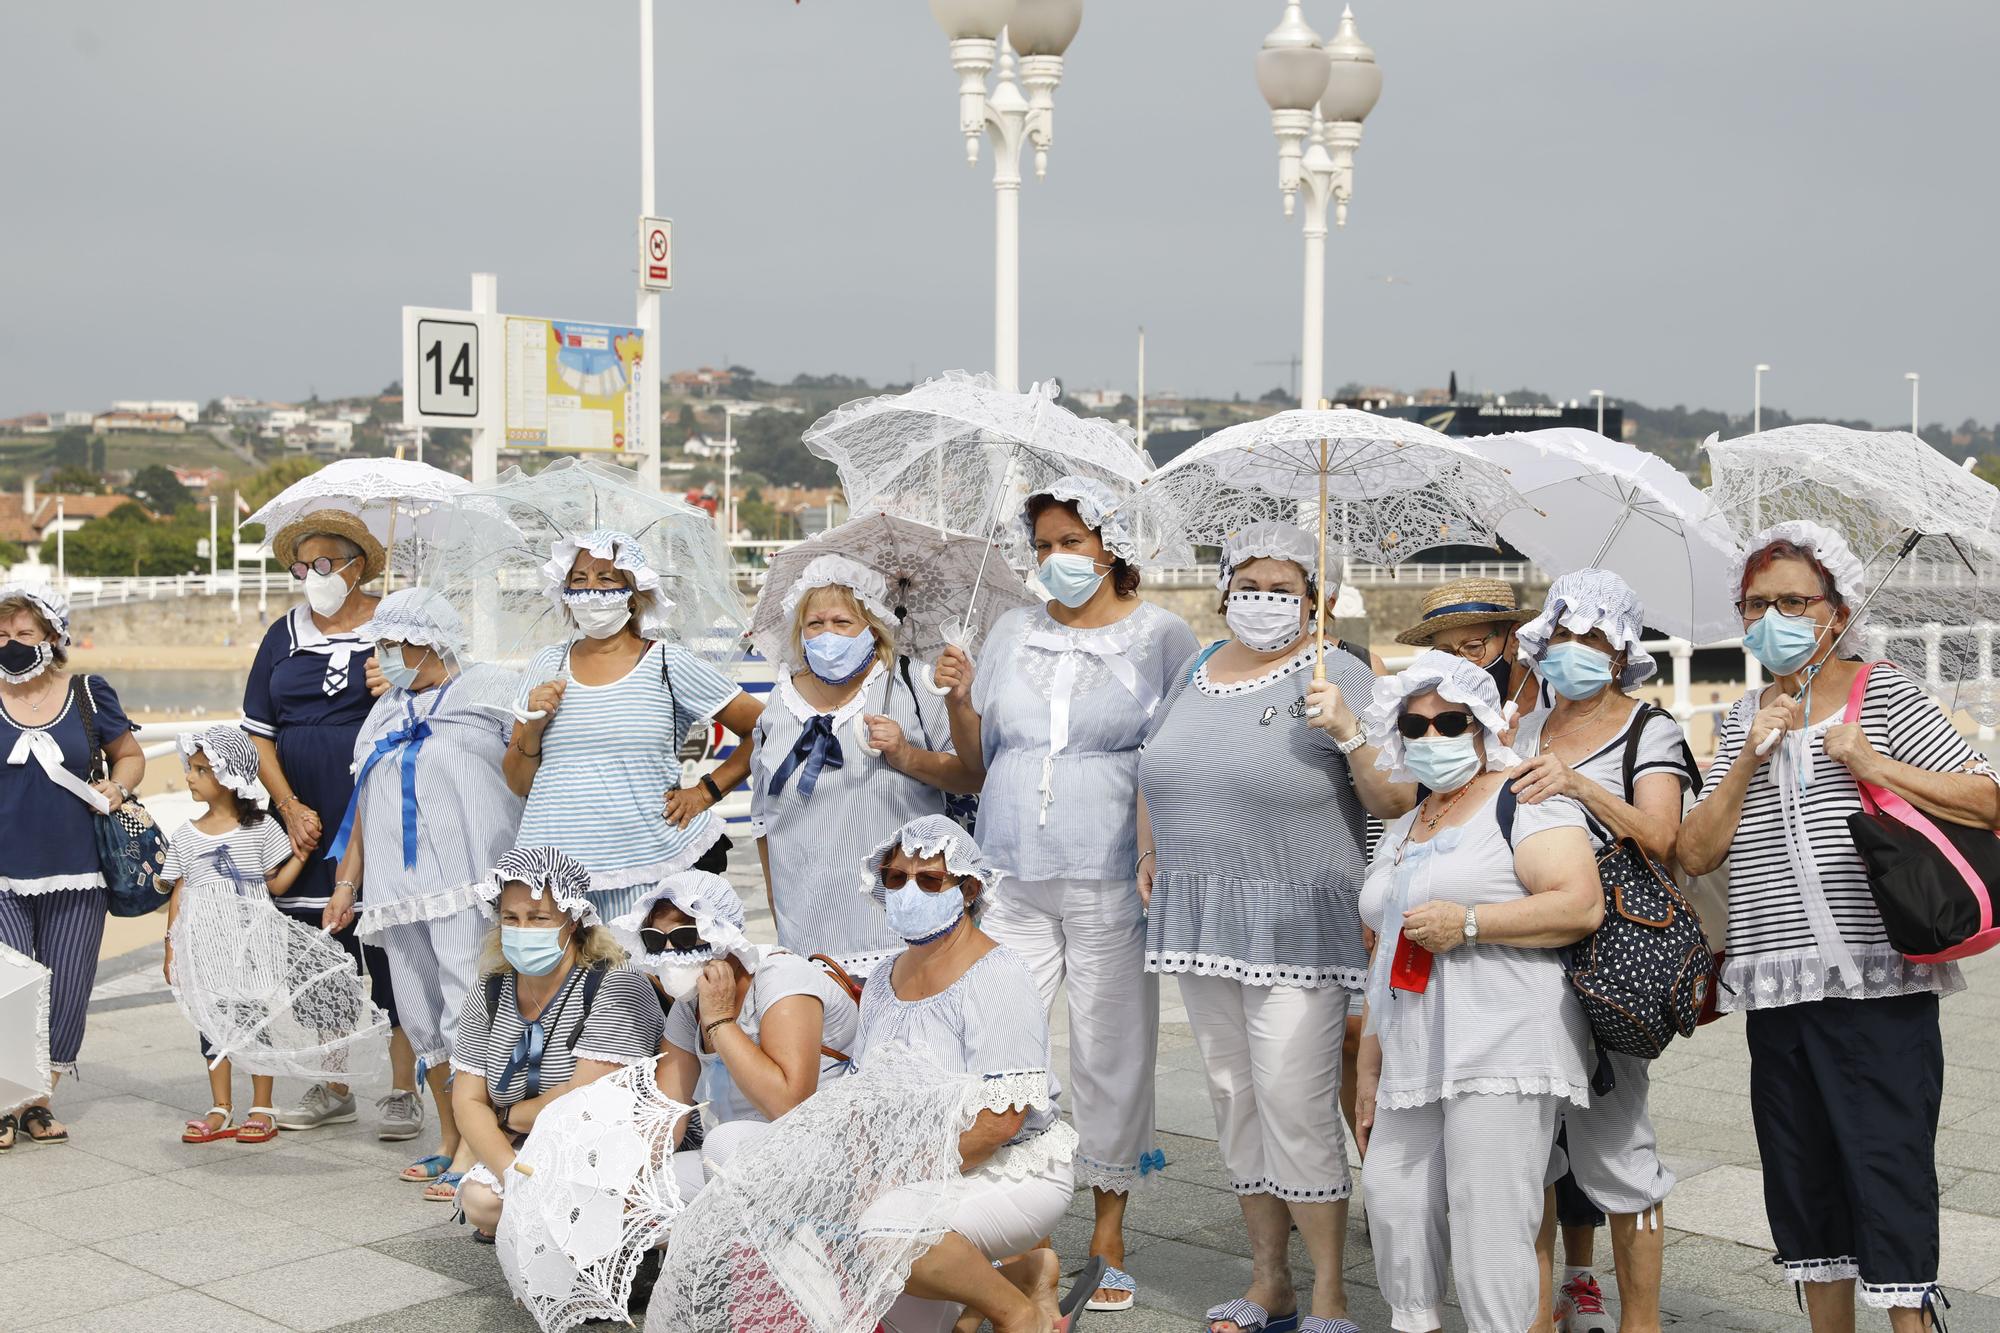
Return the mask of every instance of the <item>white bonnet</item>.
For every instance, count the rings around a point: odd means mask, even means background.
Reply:
[[[1506,726],[1497,687],[1488,671],[1454,654],[1430,648],[1419,654],[1406,671],[1375,681],[1372,701],[1361,718],[1370,742],[1378,747],[1377,768],[1387,771],[1393,781],[1416,781],[1415,775],[1404,767],[1404,740],[1396,724],[1407,699],[1433,690],[1448,702],[1467,705],[1486,732],[1486,766],[1488,770],[1510,769],[1522,762],[1516,753],[1497,739]]]
[[[1138,564],[1139,547],[1120,508],[1121,499],[1110,485],[1097,479],[1078,475],[1067,475],[1030,493],[1027,503],[1040,496],[1074,503],[1079,519],[1098,534],[1107,551],[1130,564]],[[1034,538],[1033,525],[1028,519],[1024,501],[1022,523],[1031,546]]]
[[[184,766],[197,750],[205,754],[218,782],[241,797],[253,800],[261,798],[264,793],[259,780],[259,757],[250,739],[238,726],[216,725],[194,732],[184,732],[178,737],[177,744]]]
[[[44,584],[8,583],[0,586],[0,600],[22,597],[33,605],[50,628],[58,645],[66,648],[72,645],[69,601],[63,594]]]
[[[880,881],[881,867],[898,846],[914,857],[943,856],[949,873],[974,878],[981,884],[981,893],[972,906],[976,914],[991,906],[997,884],[1006,873],[988,861],[971,834],[945,814],[924,815],[907,823],[874,848],[863,861],[860,890],[879,907],[886,907],[886,891]]]
[[[745,935],[746,913],[739,896],[724,877],[707,871],[686,870],[670,875],[635,901],[629,910],[610,923],[611,931],[637,967],[651,967],[702,963],[732,953],[741,959],[752,973],[769,949],[751,944]],[[685,952],[648,953],[638,933],[661,901],[669,902],[691,920],[705,947]]]
[[[1858,612],[1867,595],[1863,565],[1846,540],[1837,532],[1820,524],[1803,520],[1794,520],[1773,525],[1754,535],[1732,562],[1730,568],[1729,596],[1732,603],[1741,598],[1745,570],[1751,556],[1778,542],[1785,542],[1805,549],[1827,570],[1838,593],[1849,610]],[[1862,621],[1857,615],[1843,634],[1854,635],[1860,633]]]
[[[558,907],[582,926],[599,925],[598,914],[587,896],[591,881],[589,870],[555,847],[514,847],[500,857],[489,877],[476,886],[490,913],[496,915],[501,894],[507,884],[518,882],[528,885],[534,898],[539,899],[546,893],[552,896]]]
[[[1237,566],[1255,558],[1275,558],[1289,561],[1300,566],[1309,582],[1316,577],[1318,546],[1316,537],[1295,525],[1269,521],[1250,524],[1228,535],[1222,546],[1217,588],[1226,593]]]
[[[428,647],[458,658],[463,656],[468,642],[463,621],[449,599],[434,589],[412,587],[390,592],[379,601],[370,620],[355,631],[364,642],[389,641]]]
[[[786,593],[782,606],[784,623],[788,627],[792,624],[799,606],[810,592],[821,587],[837,586],[847,589],[869,611],[885,622],[893,622],[894,614],[889,604],[886,581],[880,573],[844,555],[829,553],[818,556],[808,563]]]
[[[1628,689],[1656,675],[1657,663],[1642,647],[1644,608],[1636,594],[1617,573],[1593,567],[1560,576],[1550,586],[1542,613],[1517,631],[1521,661],[1537,667],[1547,651],[1551,635],[1558,626],[1578,635],[1602,629],[1614,649],[1626,653],[1627,664],[1617,683]]]
[[[642,637],[663,638],[668,630],[667,613],[674,603],[662,591],[660,575],[651,567],[644,550],[634,536],[612,529],[601,529],[558,539],[551,547],[551,558],[542,566],[545,592],[568,618],[565,593],[568,577],[579,552],[585,552],[594,557],[611,560],[615,568],[633,575],[633,604],[635,626]]]

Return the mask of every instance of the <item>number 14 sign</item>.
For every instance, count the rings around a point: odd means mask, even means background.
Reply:
[[[500,424],[499,368],[501,363],[496,317],[470,312],[405,306],[403,310],[403,420],[406,425],[447,426],[475,428]]]

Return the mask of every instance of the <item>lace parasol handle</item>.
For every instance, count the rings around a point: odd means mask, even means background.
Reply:
[[[973,636],[970,629],[961,618],[953,618],[940,625],[940,634],[948,644],[968,653]],[[927,670],[921,687],[934,696],[945,697],[950,694],[950,687],[944,687],[937,684],[934,670]]]
[[[525,723],[544,720],[549,715],[547,710],[528,710],[514,705],[509,711],[516,720]],[[540,684],[571,681],[572,677],[570,672],[565,668],[559,670]]]

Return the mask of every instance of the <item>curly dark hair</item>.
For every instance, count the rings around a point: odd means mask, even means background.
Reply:
[[[1045,493],[1029,497],[1024,514],[1031,532],[1042,515],[1052,508],[1062,508],[1079,522],[1089,526],[1082,518],[1075,501],[1058,499]],[[1137,568],[1116,555],[1112,555],[1109,578],[1117,595],[1122,598],[1135,596],[1141,585],[1141,575]]]

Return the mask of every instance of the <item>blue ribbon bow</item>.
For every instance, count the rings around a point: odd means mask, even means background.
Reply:
[[[1163,1149],[1156,1149],[1148,1153],[1142,1153],[1139,1159],[1138,1168],[1139,1174],[1142,1178],[1156,1171],[1164,1171],[1166,1161]]]
[[[235,886],[239,894],[249,894],[253,887],[251,881],[239,868],[229,847],[225,844],[211,848],[205,855],[206,861],[218,877],[231,883]],[[260,889],[263,885],[253,886]]]
[[[843,767],[842,748],[834,731],[832,714],[819,714],[807,721],[794,745],[770,780],[767,795],[778,796],[795,770],[799,772],[798,791],[801,799],[809,801],[822,771]]]
[[[546,1033],[542,1022],[538,1019],[525,1025],[511,1052],[498,1082],[493,1085],[496,1089],[506,1089],[516,1072],[526,1067],[527,1075],[524,1099],[536,1098],[540,1091],[540,1067],[546,1047]]]
[[[407,719],[404,727],[381,738],[363,763],[357,774],[352,794],[333,842],[325,859],[337,861],[343,854],[351,838],[363,789],[376,764],[401,747],[403,862],[405,870],[416,870],[418,841],[417,824],[416,769],[419,752],[432,733],[429,719],[417,720],[413,701],[406,703]],[[444,692],[450,688],[448,682],[439,692],[438,702],[441,706]]]

